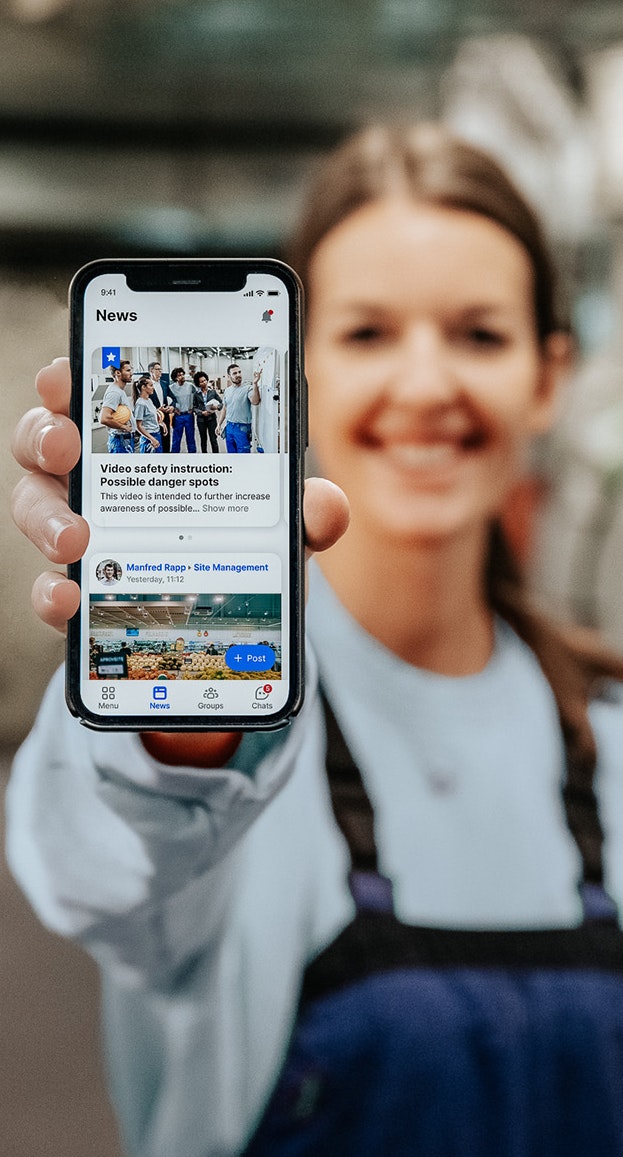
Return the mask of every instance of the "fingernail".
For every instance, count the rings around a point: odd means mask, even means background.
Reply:
[[[59,423],[51,421],[42,428],[38,434],[35,446],[35,452],[37,465],[43,469],[46,467],[46,459],[44,451],[44,443],[47,436],[51,430],[59,428]]]
[[[46,586],[41,590],[38,593],[49,606],[53,606],[53,592],[58,584],[65,581],[64,576],[59,574],[57,578],[50,578]]]
[[[46,526],[46,539],[49,546],[52,550],[57,550],[61,536],[65,530],[76,527],[73,519],[65,516],[54,516],[47,519]]]

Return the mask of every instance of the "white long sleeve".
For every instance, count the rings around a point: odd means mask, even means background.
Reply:
[[[12,871],[46,926],[61,934],[80,939],[101,962],[122,964],[161,981],[209,941],[220,921],[235,880],[236,844],[291,774],[305,729],[305,709],[296,724],[279,732],[244,736],[233,768],[210,770],[168,767],[150,758],[136,733],[96,733],[81,726],[62,705],[62,675],[59,671],[48,688],[36,725],[18,753],[7,795],[7,858]]]

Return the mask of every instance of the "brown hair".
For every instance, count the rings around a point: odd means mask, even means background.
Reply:
[[[311,257],[324,236],[350,214],[374,200],[393,195],[408,197],[418,203],[476,213],[497,223],[519,241],[531,259],[534,276],[534,313],[537,336],[540,343],[566,323],[559,315],[553,263],[537,217],[507,175],[488,154],[453,135],[442,126],[423,124],[406,128],[375,127],[364,130],[342,144],[324,161],[313,181],[288,255],[307,289]],[[623,660],[612,654],[593,632],[557,624],[535,608],[528,594],[518,563],[513,554],[498,520],[491,527],[486,582],[490,606],[506,620],[534,652],[554,694],[567,751],[567,778],[563,791],[569,822],[583,855],[588,879],[601,880],[601,830],[595,816],[593,789],[596,747],[588,715],[588,703],[606,679],[623,679]]]
[[[138,380],[133,381],[133,391],[134,403],[141,397],[142,388],[150,383],[152,380],[149,375],[142,375]]]
[[[560,327],[555,298],[555,279],[553,263],[538,219],[506,174],[490,155],[455,136],[441,126],[426,123],[406,128],[373,127],[357,134],[335,150],[319,169],[313,182],[289,254],[290,260],[307,286],[311,255],[324,236],[348,215],[364,205],[386,196],[404,196],[423,204],[475,213],[493,220],[516,237],[529,254],[534,270],[535,313],[538,336],[541,340]]]

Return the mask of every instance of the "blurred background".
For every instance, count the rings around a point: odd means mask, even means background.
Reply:
[[[284,0],[4,0],[0,6],[0,369],[4,491],[20,476],[8,450],[10,432],[24,409],[35,403],[34,376],[38,367],[67,350],[66,295],[75,268],[98,256],[174,254],[282,254],[306,179],[317,158],[348,132],[373,120],[441,119],[499,156],[541,212],[559,260],[562,299],[577,341],[577,358],[556,434],[538,448],[516,517],[518,541],[540,595],[550,608],[601,628],[623,650],[623,600],[619,596],[623,541],[623,138],[623,6],[619,0],[318,0],[311,6]],[[4,1157],[116,1157],[120,1152],[97,1055],[97,978],[84,956],[39,928],[3,868],[0,874],[0,1148]],[[62,641],[33,617],[28,592],[41,561],[12,528],[5,505],[1,516],[3,529],[0,746],[4,784],[12,753],[33,720],[45,683],[62,657]]]

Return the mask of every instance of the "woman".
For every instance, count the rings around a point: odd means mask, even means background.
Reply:
[[[45,921],[86,943],[102,966],[113,1092],[131,1153],[145,1157],[219,1155],[493,1156],[623,1154],[621,938],[602,876],[615,900],[623,902],[623,715],[614,695],[588,706],[592,691],[623,668],[590,641],[560,632],[531,609],[499,526],[530,437],[547,428],[569,352],[555,313],[552,273],[538,226],[523,201],[489,157],[428,126],[407,132],[370,130],[330,157],[311,194],[293,258],[307,285],[311,436],[321,468],[351,499],[349,532],[335,490],[310,489],[305,521],[312,546],[334,545],[310,568],[309,635],[323,696],[310,666],[305,708],[288,732],[272,739],[187,737],[92,737],[67,719],[54,686],[19,759],[11,799],[10,861]],[[85,530],[40,475],[21,485],[16,518],[56,563],[82,553]],[[16,449],[23,464],[62,473],[77,455],[76,436],[60,418],[41,444],[42,419],[25,418]],[[40,580],[34,599],[42,617],[59,624],[75,605],[75,592],[58,576]],[[63,365],[46,369],[40,383],[48,404],[66,400],[67,378]],[[51,523],[28,523],[27,500],[34,490],[60,522],[51,548]],[[36,821],[54,791],[54,835]],[[596,751],[605,842],[592,790]],[[70,858],[60,835],[66,825],[75,844]],[[88,879],[75,884],[76,859]]]
[[[148,375],[144,375],[133,384],[134,408],[134,415],[139,435],[139,453],[162,453],[161,417],[152,399],[154,388],[153,380]]]
[[[223,405],[221,398],[215,389],[211,387],[207,375],[199,370],[194,375],[193,407],[195,412],[202,453],[207,453],[207,437],[209,436],[212,453],[218,453],[219,449],[216,431],[217,420],[216,411],[222,409]]]

